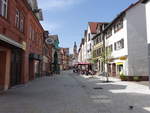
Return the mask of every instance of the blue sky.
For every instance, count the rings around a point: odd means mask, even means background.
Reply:
[[[86,28],[87,30],[87,23],[90,22],[109,22],[113,20],[120,12],[126,8],[131,4],[137,1],[138,0],[38,0],[39,8],[43,8],[44,20],[45,21],[41,22],[44,28],[50,32],[52,34],[58,34],[59,36],[60,43],[60,47],[68,47],[72,52],[73,45],[75,40],[77,43],[77,45],[79,45],[82,37],[83,37],[83,33]]]

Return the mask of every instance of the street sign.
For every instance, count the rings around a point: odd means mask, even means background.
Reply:
[[[46,38],[48,39],[45,39],[45,42],[50,45],[53,44],[54,44],[54,40],[50,38]]]

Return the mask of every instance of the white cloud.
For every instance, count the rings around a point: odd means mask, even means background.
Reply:
[[[42,22],[41,23],[45,30],[47,30],[51,33],[54,33],[56,30],[57,28],[57,30],[61,28],[60,24],[55,23],[51,23],[44,21]]]
[[[73,5],[77,4],[83,0],[38,0],[39,7],[43,9],[44,10],[56,10],[66,8]]]

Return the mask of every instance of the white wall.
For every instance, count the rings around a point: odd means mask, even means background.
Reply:
[[[112,43],[113,47],[113,51],[111,55],[111,58],[118,58],[123,56],[127,56],[128,55],[128,51],[127,36],[127,23],[126,19],[123,19],[123,28],[119,30],[119,31],[115,33],[113,28],[112,32],[112,36],[107,39],[105,38],[106,40],[105,45],[106,43],[106,47],[111,45]],[[123,73],[126,75],[128,75],[128,59],[124,60],[117,59],[112,62],[115,63],[122,62],[123,64]],[[122,39],[124,39],[124,48],[123,48],[119,50],[114,50],[114,43],[120,41]]]
[[[148,56],[147,49],[148,49],[147,46],[146,29],[146,21],[145,16],[146,18],[145,12],[145,8],[143,4],[139,4],[129,10],[126,14],[127,25],[127,29],[128,45],[128,57],[129,71],[129,75],[143,76],[147,76],[148,74],[148,63],[147,54]]]
[[[92,58],[92,51],[89,51],[90,50],[90,45],[91,45],[91,50],[93,45],[93,40],[92,39],[94,35],[91,33],[90,26],[88,25],[88,30],[87,30],[87,39],[86,42],[87,42],[87,61],[88,59]],[[89,34],[90,34],[90,40],[89,40]],[[89,51],[89,52],[88,51]]]
[[[147,38],[149,45],[150,43],[150,2],[149,0],[146,4],[146,17],[147,31]]]
[[[106,44],[105,42],[106,46],[106,47],[111,45],[112,43],[113,47],[113,51],[111,55],[113,58],[117,58],[123,56],[128,55],[128,51],[127,47],[128,49],[127,44],[127,26],[126,28],[127,24],[126,26],[126,20],[124,20],[123,23],[123,29],[119,30],[118,32],[114,33],[114,29],[112,32],[112,36],[107,39],[105,37],[106,41]],[[119,50],[114,50],[114,43],[120,41],[122,39],[124,39],[124,48]]]
[[[145,4],[146,12],[146,17],[147,31],[147,36],[148,50],[148,59],[149,67],[148,65],[149,73],[149,78],[150,76],[150,1],[149,1]]]

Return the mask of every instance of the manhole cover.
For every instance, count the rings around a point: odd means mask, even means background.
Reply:
[[[104,89],[101,87],[97,87],[93,88],[93,89],[97,90]]]

